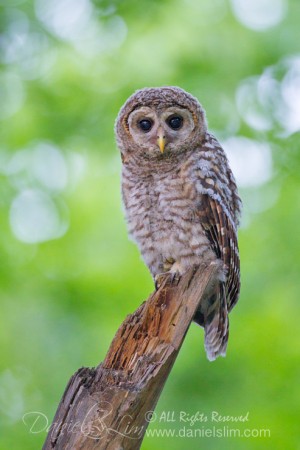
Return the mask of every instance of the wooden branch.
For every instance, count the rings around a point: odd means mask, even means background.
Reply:
[[[45,450],[77,450],[81,449],[134,450],[139,449],[148,424],[162,389],[176,358],[199,303],[209,283],[214,279],[217,269],[215,263],[208,266],[201,266],[190,271],[182,277],[177,286],[169,285],[167,279],[158,291],[153,293],[135,312],[127,317],[117,332],[104,361],[95,369],[81,368],[71,378],[58,408],[43,448]]]

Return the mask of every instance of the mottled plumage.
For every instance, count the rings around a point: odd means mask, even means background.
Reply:
[[[220,274],[196,314],[194,320],[205,328],[205,346],[208,358],[213,361],[218,355],[225,355],[229,331],[228,313],[238,300],[240,284],[239,261],[237,238],[237,228],[241,205],[233,175],[229,167],[227,158],[220,144],[208,131],[204,111],[196,98],[176,87],[145,88],[132,95],[121,109],[116,122],[116,136],[122,159],[122,193],[129,233],[136,242],[147,265],[154,278],[167,271],[183,273],[192,266],[203,262],[220,261]]]

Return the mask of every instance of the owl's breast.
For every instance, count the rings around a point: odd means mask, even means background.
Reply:
[[[177,176],[168,175],[159,177],[154,177],[144,180],[136,180],[123,195],[125,206],[129,232],[137,243],[142,246],[145,240],[151,241],[151,246],[164,253],[171,254],[179,246],[187,244],[194,232],[191,219],[193,207],[193,198],[187,192],[187,185],[184,180]]]
[[[158,184],[156,191],[156,197],[153,207],[151,204],[152,212],[152,227],[154,238],[161,249],[163,249],[167,256],[176,256],[176,249],[180,250],[182,246],[186,247],[192,236],[193,231],[191,226],[192,206],[192,200],[186,194],[186,188],[184,180],[177,178],[167,179]]]

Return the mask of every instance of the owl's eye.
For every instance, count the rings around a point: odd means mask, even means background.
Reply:
[[[147,132],[151,130],[153,124],[151,120],[147,119],[143,119],[138,122],[139,129],[140,128],[142,131]]]
[[[171,116],[167,121],[168,126],[174,130],[180,129],[183,123],[183,118],[180,116]]]

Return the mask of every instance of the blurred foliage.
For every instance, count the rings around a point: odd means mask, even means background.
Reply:
[[[150,425],[150,429],[181,429],[185,424],[179,421],[180,410],[189,414],[218,412],[223,415],[250,415],[247,424],[228,424],[235,428],[270,429],[271,438],[229,438],[147,437],[143,445],[144,450],[197,448],[218,449],[299,449],[300,351],[298,334],[300,241],[298,235],[300,203],[299,189],[300,69],[299,32],[300,4],[299,0],[199,0],[128,0],[0,0],[0,204],[1,226],[0,242],[1,260],[0,271],[1,309],[0,346],[0,449],[40,449],[46,433],[31,433],[21,419],[27,412],[40,411],[51,421],[69,377],[81,366],[95,366],[101,361],[120,323],[153,289],[151,278],[134,245],[128,241],[120,197],[120,159],[114,142],[113,125],[119,108],[133,91],[144,86],[178,85],[197,96],[206,109],[210,127],[224,144],[239,182],[244,203],[244,213],[240,235],[242,270],[242,289],[240,302],[231,315],[231,333],[227,357],[210,364],[205,358],[202,331],[192,325],[157,407],[158,420]],[[163,411],[175,411],[176,422],[159,420]],[[210,427],[215,424],[198,422],[192,428]]]

